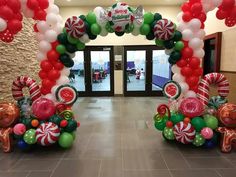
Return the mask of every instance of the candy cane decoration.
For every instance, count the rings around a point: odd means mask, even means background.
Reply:
[[[24,96],[22,90],[24,87],[28,87],[29,88],[30,96],[32,100],[33,101],[34,101],[41,97],[40,89],[35,80],[31,79],[30,77],[24,76],[19,76],[14,82],[13,80],[12,89],[12,93],[13,97],[15,100],[19,100],[23,98]]]
[[[201,81],[199,85],[197,95],[199,99],[203,104],[207,106],[208,105],[209,97],[209,86],[212,84],[216,84],[218,87],[218,92],[219,96],[223,97],[227,97],[229,93],[229,83],[225,76],[223,74],[217,73],[212,73],[205,75],[203,79]]]

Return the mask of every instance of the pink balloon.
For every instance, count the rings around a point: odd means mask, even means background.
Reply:
[[[203,137],[203,138],[207,139],[211,139],[213,136],[213,130],[211,128],[207,127],[206,127],[201,130],[201,134]]]
[[[26,126],[24,124],[20,123],[19,123],[15,125],[13,129],[14,134],[19,135],[23,135],[24,134],[26,130]]]
[[[35,115],[37,119],[42,120],[46,120],[50,118],[51,116],[55,114],[56,110],[55,106],[53,102],[53,101],[50,100],[45,98],[41,98],[33,102],[32,106],[32,110],[34,117]]]
[[[203,114],[204,110],[204,106],[200,101],[198,98],[190,97],[189,98],[185,98],[181,103],[179,108],[181,113],[185,115],[187,117],[193,118],[194,117],[201,116]]]

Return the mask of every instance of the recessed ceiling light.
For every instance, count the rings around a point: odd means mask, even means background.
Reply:
[[[67,0],[67,2],[70,2],[72,0]]]

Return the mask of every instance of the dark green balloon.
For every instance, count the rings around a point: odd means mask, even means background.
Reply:
[[[66,45],[68,42],[67,38],[67,34],[63,33],[62,33],[57,36],[57,40],[62,44]]]
[[[201,134],[197,133],[193,141],[193,145],[198,146],[196,147],[202,146],[205,142],[205,140]]]
[[[146,37],[148,40],[154,40],[155,38],[154,33],[153,32],[149,32],[148,36],[147,34]]]
[[[19,135],[13,134],[13,138],[17,140],[23,139],[23,135]]]
[[[85,44],[81,42],[78,42],[76,45],[78,50],[83,50],[85,48]]]
[[[179,113],[180,114],[177,113],[172,115],[171,116],[170,121],[174,122],[172,123],[175,124],[176,124],[182,121],[183,121],[184,117],[184,115]]]
[[[173,59],[170,57],[169,56],[168,62],[172,65],[177,63],[177,61]]]
[[[158,13],[155,13],[154,16],[154,20],[156,20],[157,21],[162,19],[162,15]]]
[[[27,127],[25,128],[30,129],[32,127],[31,124],[31,120],[33,119],[29,118],[23,118],[23,116],[20,120],[20,123],[22,123]]]
[[[166,122],[168,121],[168,117],[166,116],[164,116],[164,117],[159,120],[160,121],[155,121],[155,125],[156,129],[161,130],[159,131],[163,131],[166,126]]]
[[[60,125],[60,122],[64,119],[60,117],[60,116],[56,114],[54,115],[49,118],[49,122],[52,122],[58,125]]]
[[[75,45],[71,44],[67,44],[66,46],[66,50],[70,53],[75,53],[77,51],[77,47]]]
[[[68,119],[68,125],[63,129],[67,132],[72,132],[76,130],[77,128],[77,122],[74,120],[70,119],[69,121]]]
[[[174,41],[172,40],[166,40],[168,41],[164,41],[164,47],[167,49],[172,49],[175,45]]]
[[[70,56],[69,55],[65,53],[65,54],[60,55],[59,60],[63,63],[67,62],[67,61],[71,60]]]
[[[67,37],[68,42],[71,44],[76,44],[78,41],[79,40],[75,38],[70,36],[69,34]]]
[[[156,39],[155,42],[157,46],[162,47],[164,46],[164,42],[162,40]]]
[[[173,40],[176,41],[180,41],[182,38],[182,33],[178,31],[175,31],[174,37]]]
[[[84,21],[86,20],[86,16],[85,15],[81,15],[78,17]]]
[[[89,33],[91,33],[91,26],[87,21],[83,22],[85,23],[86,32]]]
[[[204,118],[198,117],[194,117],[191,121],[192,126],[194,127],[197,132],[200,132],[202,128],[206,127],[206,124],[204,120],[202,119]]]
[[[177,62],[181,57],[181,53],[177,51],[173,51],[170,56],[171,59],[175,62]]]
[[[152,30],[153,30],[157,22],[155,19],[150,26]]]
[[[116,35],[119,36],[119,37],[124,35],[124,32],[115,32]]]
[[[89,39],[94,40],[97,38],[97,35],[93,35],[91,32],[89,35],[88,33]]]

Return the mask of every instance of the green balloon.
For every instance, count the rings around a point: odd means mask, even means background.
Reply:
[[[174,133],[172,128],[165,127],[163,133],[164,137],[169,140],[174,140],[175,138]]]
[[[155,42],[157,46],[163,47],[164,45],[163,41],[158,39],[156,39]]]
[[[170,49],[172,49],[175,45],[174,41],[172,40],[166,40],[168,41],[164,41],[164,44],[165,48]]]
[[[56,48],[56,51],[61,54],[63,54],[67,51],[66,50],[65,46],[61,44],[62,45],[58,45]]]
[[[204,119],[206,126],[214,130],[215,129],[218,127],[218,119],[215,117],[211,115],[208,114],[203,116],[204,118]]]
[[[180,41],[182,38],[182,33],[178,31],[175,31],[174,37],[173,40],[176,41]]]
[[[79,41],[76,45],[77,49],[79,50],[83,50],[85,48],[85,44]]]
[[[157,121],[155,121],[155,125],[156,129],[161,130],[159,131],[163,131],[166,126],[166,122],[168,121],[168,117],[166,116],[164,116]]]
[[[28,130],[29,129],[32,127],[31,124],[32,119],[30,118],[26,118],[22,117],[20,120],[20,122],[24,124]]]
[[[58,35],[57,38],[60,43],[65,45],[66,44],[68,43],[67,36],[67,34],[63,33],[62,33]]]
[[[63,33],[67,34],[66,28],[63,28]]]
[[[205,139],[203,138],[201,134],[197,133],[193,141],[193,144],[198,147],[203,145],[205,143]]]
[[[101,32],[101,27],[96,23],[95,23],[91,25],[91,33],[95,35],[99,35]]]
[[[75,140],[76,136],[76,131],[72,131],[74,132],[71,132],[72,137],[73,135],[73,140]]]
[[[144,23],[147,24],[151,24],[154,20],[154,15],[150,12],[148,12],[144,14]]]
[[[70,36],[69,34],[67,37],[68,42],[72,44],[76,44],[78,41],[79,40],[75,38]]]
[[[77,47],[75,45],[71,44],[67,44],[66,46],[66,50],[70,53],[75,53],[77,51]]]
[[[176,114],[171,115],[170,121],[174,122],[172,123],[175,124],[176,124],[184,120],[184,116],[185,115],[181,114],[176,113]]]
[[[70,148],[72,146],[73,142],[73,137],[70,133],[64,132],[60,135],[59,140],[58,142],[59,144],[62,148]]]
[[[143,24],[140,29],[140,33],[143,35],[148,35],[150,31],[151,30],[150,25],[146,24]]]
[[[35,144],[36,142],[36,130],[34,129],[30,129],[26,131],[23,137],[24,141],[28,144]]]
[[[171,52],[170,58],[175,62],[177,62],[181,57],[181,53],[178,51],[175,51]]]
[[[175,50],[180,51],[184,48],[184,43],[181,41],[179,41],[175,43],[175,48],[174,46]]]
[[[206,124],[204,120],[202,119],[204,118],[198,117],[194,117],[191,121],[192,126],[194,127],[197,132],[200,132],[202,128],[206,127]]]
[[[96,16],[93,12],[89,12],[86,17],[87,22],[91,24],[91,25],[95,23],[96,23]]]

